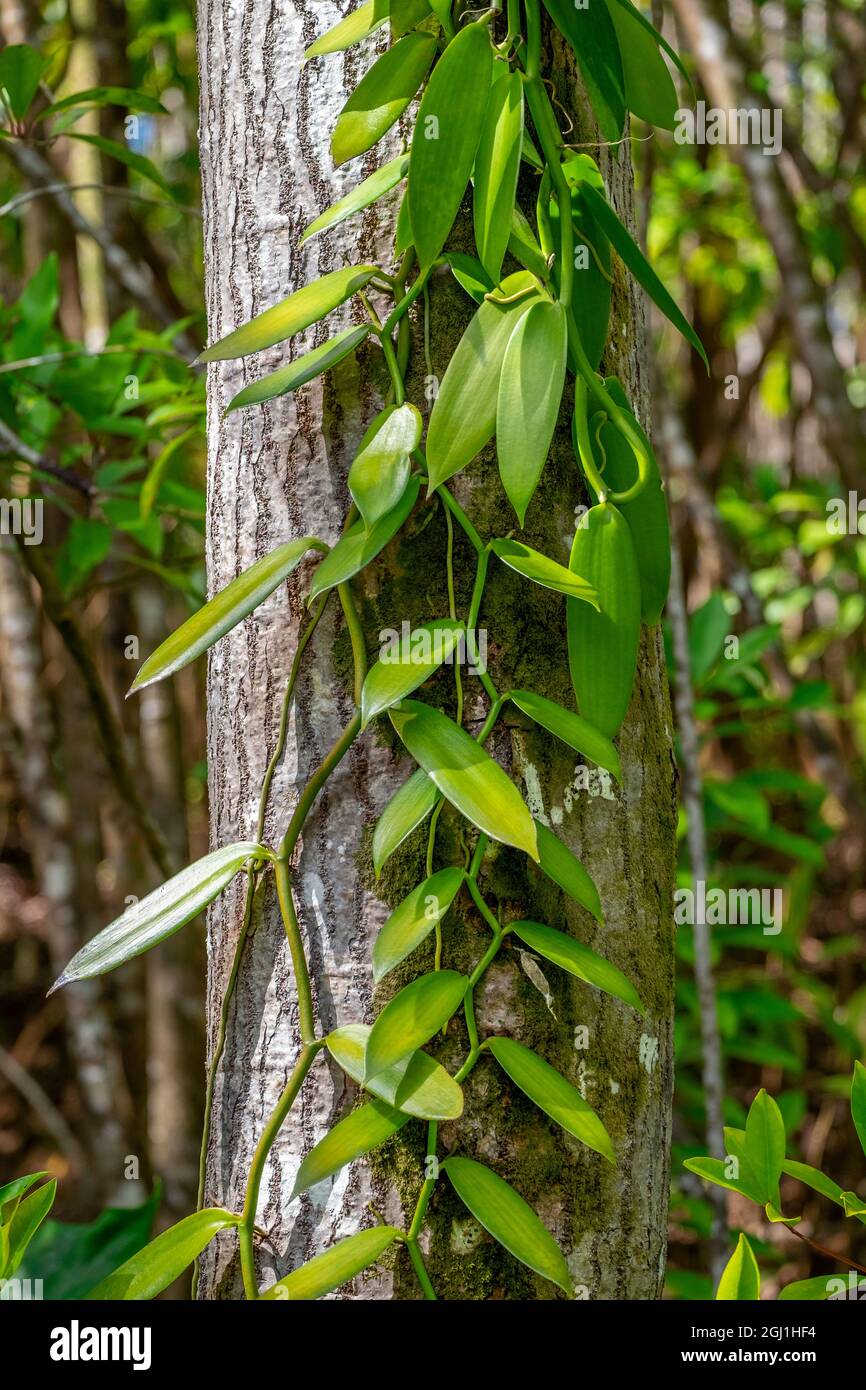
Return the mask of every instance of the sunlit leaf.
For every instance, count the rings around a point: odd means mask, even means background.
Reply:
[[[523,125],[523,82],[517,71],[503,74],[491,87],[480,141],[475,160],[473,200],[473,217],[475,241],[481,263],[494,284],[499,282],[503,258],[510,235],[520,162]]]
[[[438,619],[412,627],[410,634],[401,635],[397,648],[383,653],[367,675],[362,692],[362,726],[409,694],[425,681],[445,662],[449,660],[465,634],[465,626],[455,619]]]
[[[219,1231],[239,1224],[241,1218],[223,1209],[204,1209],[185,1218],[161,1234],[117,1269],[88,1294],[88,1299],[100,1301],[146,1301],[155,1298],[188,1268]]]
[[[417,91],[432,61],[437,45],[436,36],[425,32],[414,32],[408,34],[381,55],[355,88],[341,111],[332,134],[331,147],[334,162],[337,166],[365,152],[378,142],[405,110]]]
[[[541,868],[559,887],[601,921],[603,917],[598,891],[591,877],[569,847],[552,831],[539,821],[535,821]]]
[[[226,415],[238,409],[262,403],[294,391],[319,376],[331,370],[360,346],[370,334],[370,327],[363,325],[341,331],[317,347],[245,387],[233,397],[225,411]]]
[[[464,882],[466,872],[460,867],[448,867],[437,872],[423,881],[398,905],[380,930],[373,947],[372,956],[374,979],[377,983],[424,940],[445,915]]]
[[[364,1084],[408,1056],[427,1042],[444,1026],[460,1006],[468,985],[468,978],[452,970],[440,970],[420,977],[403,988],[385,1007],[371,1028],[366,1047]]]
[[[363,520],[356,522],[340,539],[318,567],[312,581],[310,596],[310,602],[329,589],[350,579],[374,559],[403,526],[415,503],[420,485],[417,477],[411,477],[399,503],[368,530],[364,526]]]
[[[497,454],[502,485],[523,527],[526,512],[542,473],[558,417],[565,377],[567,341],[566,313],[560,303],[541,302],[533,305],[516,326],[506,347],[499,383],[496,424]]]
[[[740,1234],[737,1246],[721,1277],[716,1294],[716,1300],[727,1301],[756,1301],[760,1299],[760,1273],[751,1245],[744,1234]]]
[[[510,539],[496,539],[490,542],[490,549],[504,564],[536,583],[572,598],[581,599],[598,610],[599,602],[596,590],[579,575],[545,555],[518,541]]]
[[[363,289],[378,272],[374,265],[344,267],[329,273],[308,285],[303,286],[285,299],[236,329],[200,354],[198,362],[208,362],[238,358],[284,341],[323,318],[358,291]]]
[[[418,768],[398,789],[379,817],[373,834],[373,860],[377,879],[387,859],[413,830],[417,828],[432,811],[440,797],[439,791],[422,768]]]
[[[532,1050],[507,1037],[495,1037],[488,1040],[487,1046],[507,1074],[537,1106],[575,1137],[615,1165],[615,1158],[610,1138],[602,1122],[573,1085]]]
[[[423,427],[420,413],[414,405],[406,402],[402,405],[390,404],[373,421],[362,439],[349,471],[348,481],[349,489],[368,530],[398,503],[409,479],[412,453],[419,444]]]
[[[356,1109],[327,1132],[301,1163],[290,1198],[292,1200],[306,1190],[331,1176],[347,1164],[369,1152],[394,1134],[411,1118],[409,1114],[397,1110],[379,1100],[372,1100]]]
[[[396,1228],[389,1226],[376,1226],[340,1240],[333,1246],[272,1285],[260,1295],[262,1300],[310,1301],[315,1300],[340,1287],[377,1260],[400,1234]]]
[[[532,950],[571,974],[600,990],[624,1001],[642,1015],[646,1012],[633,985],[619,969],[573,938],[546,925],[527,921],[511,923],[509,928]]]
[[[458,1118],[463,1109],[463,1094],[459,1085],[438,1062],[419,1049],[372,1077],[365,1084],[366,1051],[371,1029],[368,1025],[354,1024],[333,1031],[326,1039],[328,1050],[345,1072],[378,1099],[417,1118],[441,1121]]]
[[[327,209],[308,226],[301,238],[301,244],[323,231],[335,227],[354,214],[366,208],[390,191],[407,175],[409,154],[401,154],[381,167]]]
[[[612,773],[620,782],[622,777],[619,755],[612,742],[603,735],[587,720],[554,702],[529,691],[516,690],[510,693],[511,701],[532,719],[578,752]]]

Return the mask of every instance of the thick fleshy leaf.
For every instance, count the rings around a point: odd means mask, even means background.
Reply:
[[[401,528],[411,512],[418,494],[419,482],[417,477],[410,479],[398,504],[367,531],[362,520],[357,522],[343,535],[317,569],[311,585],[310,602],[329,589],[351,578],[373,560]]]
[[[409,1114],[395,1109],[379,1100],[373,1100],[354,1110],[330,1130],[314,1147],[300,1165],[290,1200],[339,1171],[342,1167],[369,1152],[394,1134],[411,1118]]]
[[[496,539],[490,542],[490,549],[503,563],[525,577],[542,586],[564,594],[571,598],[580,599],[599,609],[599,600],[595,589],[580,576],[545,555],[518,541],[510,539]]]
[[[502,484],[522,527],[525,522],[526,511],[541,477],[558,417],[565,378],[567,347],[567,326],[565,310],[558,302],[543,301],[532,305],[517,325],[506,347],[499,383],[496,425],[498,463]]]
[[[162,1233],[113,1272],[88,1294],[88,1299],[99,1301],[146,1301],[155,1298],[188,1268],[219,1231],[239,1224],[241,1218],[223,1209],[204,1209],[185,1218]]]
[[[512,211],[512,219],[508,245],[508,250],[521,265],[544,284],[551,278],[551,269],[546,258],[539,245],[531,225],[519,206],[515,205]]]
[[[260,1295],[261,1300],[288,1301],[313,1301],[340,1287],[376,1261],[400,1234],[393,1226],[377,1226],[344,1238],[271,1286]]]
[[[615,142],[622,134],[626,112],[625,89],[621,58],[615,29],[605,5],[593,2],[577,7],[572,0],[544,0],[544,5],[553,21],[574,50],[586,85],[593,113],[606,140]]]
[[[453,619],[437,619],[412,628],[410,633],[401,634],[394,650],[383,651],[378,662],[371,668],[365,680],[362,692],[362,726],[409,694],[430,677],[454,652],[466,632],[463,623]]]
[[[866,1068],[859,1061],[855,1061],[853,1071],[851,1093],[851,1106],[853,1121],[865,1156],[866,1154]]]
[[[510,235],[520,164],[523,127],[523,81],[516,71],[503,74],[491,87],[480,141],[475,160],[473,200],[473,217],[475,241],[481,263],[494,284],[499,282],[503,259]]]
[[[540,297],[535,278],[525,270],[506,277],[501,286],[502,298],[515,300],[509,304],[488,298],[478,308],[451,357],[430,416],[426,450],[431,491],[465,467],[492,438],[495,430],[500,371],[508,341],[518,321]]]
[[[413,29],[417,25],[430,16],[431,7],[426,0],[390,0],[390,30],[392,39],[396,39]]]
[[[371,1028],[366,1047],[364,1084],[405,1058],[429,1041],[448,1021],[460,1006],[468,985],[468,977],[451,970],[441,970],[423,976],[407,985],[388,1003]]]
[[[567,602],[566,618],[569,667],[578,710],[610,739],[618,733],[632,699],[640,638],[641,589],[636,557],[629,527],[616,507],[607,501],[593,507],[581,517],[572,546],[570,567],[596,588],[602,609],[596,613],[585,603]]]
[[[652,36],[656,42],[672,60],[686,83],[692,96],[695,94],[693,83],[689,72],[680,56],[664,37],[632,2],[632,0],[617,0],[618,5],[622,8]]]
[[[340,224],[349,217],[371,205],[391,190],[405,177],[408,170],[409,154],[401,154],[378,169],[347,194],[329,207],[308,226],[300,240],[301,245],[316,235]]]
[[[365,152],[380,140],[405,110],[417,91],[432,61],[438,43],[435,35],[417,31],[408,34],[381,55],[361,80],[342,109],[332,134],[331,147],[334,163],[338,166]]]
[[[478,1222],[508,1251],[531,1269],[559,1286],[567,1294],[572,1295],[572,1282],[565,1259],[557,1243],[532,1209],[510,1185],[484,1165],[468,1158],[453,1157],[446,1160],[441,1166],[461,1200]]]
[[[369,326],[364,325],[343,330],[317,347],[245,387],[233,397],[225,411],[226,415],[238,409],[262,403],[294,391],[319,376],[331,370],[365,341],[370,332]]]
[[[416,1118],[441,1121],[458,1118],[463,1109],[463,1094],[460,1086],[439,1063],[422,1051],[418,1050],[394,1065],[378,1073],[366,1083],[365,1088],[378,1099]],[[333,1031],[326,1039],[328,1050],[345,1072],[360,1085],[365,1085],[366,1051],[371,1029],[368,1025],[354,1024]]]
[[[535,829],[531,816],[520,794],[505,772],[476,740],[443,713],[419,702],[405,699],[399,708],[390,710],[390,718],[407,749],[442,793],[466,818],[492,838],[523,850],[537,861],[538,853]]]
[[[762,1088],[753,1101],[747,1117],[745,1132],[744,1167],[747,1171],[743,1176],[760,1193],[763,1204],[769,1202],[779,1206],[779,1181],[785,1156],[786,1137],[783,1118],[775,1100]]]
[[[559,1072],[530,1049],[510,1038],[495,1037],[488,1040],[487,1046],[499,1064],[516,1085],[541,1109],[572,1135],[614,1164],[616,1160],[610,1138],[603,1124],[575,1087],[564,1078]]]
[[[495,285],[477,258],[458,252],[447,252],[443,258],[449,265],[455,278],[465,291],[479,304],[483,302],[487,294],[493,292]]]
[[[465,880],[465,871],[458,867],[449,867],[439,871],[426,879],[404,898],[381,928],[373,947],[372,958],[374,979],[377,983],[396,965],[414,951],[444,917]]]
[[[749,1241],[744,1234],[740,1234],[737,1246],[721,1277],[716,1294],[716,1300],[725,1301],[755,1301],[760,1299],[760,1274],[757,1263]]]
[[[576,190],[571,191],[572,220],[574,229],[574,264],[573,288],[570,309],[591,368],[597,370],[608,341],[612,298],[612,251],[609,243],[581,201]],[[555,246],[559,245],[560,232],[557,201],[551,199],[550,214]],[[553,264],[553,280],[555,288],[559,290],[559,257]],[[569,365],[574,372],[576,365],[569,347]]]
[[[208,362],[238,358],[259,351],[288,339],[323,318],[355,293],[364,288],[378,271],[373,265],[345,267],[330,273],[296,291],[281,302],[264,311],[214,344],[200,355],[198,362]]]
[[[214,900],[251,856],[262,850],[256,842],[246,841],[225,846],[210,853],[186,868],[132,906],[88,942],[72,959],[48,993],[74,981],[106,973],[154,946],[188,922]]]
[[[614,402],[631,417],[634,428],[643,442],[649,461],[649,478],[642,490],[633,500],[616,504],[631,533],[640,581],[642,620],[650,626],[659,621],[666,601],[670,579],[670,532],[666,498],[658,465],[650,443],[630,407],[627,396],[616,378],[607,378],[604,385]],[[626,439],[609,421],[601,427],[600,439],[605,452],[604,481],[612,491],[625,491],[636,479],[636,464],[634,454]]]
[[[450,231],[466,189],[481,136],[490,86],[493,55],[488,27],[472,23],[463,28],[450,43],[434,67],[421,101],[412,142],[408,181],[408,195],[412,231],[421,269],[429,267],[439,254]]]
[[[554,832],[540,822],[535,821],[541,868],[564,891],[577,902],[583,906],[599,921],[604,920],[597,888],[592,879],[575,855],[559,838]]]
[[[420,411],[413,405],[407,402],[399,406],[395,404],[386,407],[375,419],[366,432],[351,465],[348,477],[349,489],[368,530],[398,503],[408,482],[411,466],[410,456],[420,441],[423,426]]]
[[[343,51],[369,36],[387,20],[389,9],[388,0],[367,0],[315,41],[304,53],[304,61],[317,57]]]
[[[175,673],[196,659],[253,611],[291,574],[315,542],[307,537],[283,544],[245,570],[169,636],[145,661],[133,681],[129,694]]]
[[[413,830],[417,828],[432,811],[441,795],[423,769],[418,768],[400,787],[388,803],[378,819],[373,836],[373,858],[375,874],[378,878],[387,859]]]
[[[614,745],[587,720],[551,700],[529,691],[516,690],[510,693],[511,701],[532,719],[581,754],[610,772],[621,782],[621,766],[618,753]]]
[[[573,938],[546,925],[527,921],[511,923],[511,930],[534,951],[574,976],[630,1005],[642,1016],[645,1012],[642,1002],[632,984],[619,969]]]
[[[580,186],[580,197],[602,231],[634,277],[661,311],[695,349],[709,370],[708,358],[698,336],[650,265],[606,198],[587,181]]]
[[[753,1200],[759,1200],[752,1192],[748,1190],[741,1180],[727,1176],[727,1161],[710,1157],[697,1157],[684,1160],[684,1167],[705,1180]]]
[[[672,78],[658,47],[655,37],[617,0],[606,0],[608,10],[618,38],[623,70],[626,104],[633,114],[652,125],[668,130],[674,130],[679,102]]]

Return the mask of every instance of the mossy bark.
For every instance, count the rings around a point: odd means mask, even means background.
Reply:
[[[646,1018],[510,945],[476,991],[480,1034],[508,1033],[534,1047],[584,1091],[612,1134],[616,1169],[545,1119],[485,1055],[468,1081],[464,1117],[441,1129],[440,1157],[455,1149],[489,1163],[536,1208],[565,1251],[581,1297],[656,1298],[664,1259],[672,1071],[674,783],[670,716],[660,636],[644,633],[636,692],[618,743],[625,773],[621,787],[598,776],[513,710],[501,722],[488,746],[514,774],[535,813],[575,849],[598,885],[606,917],[601,927],[510,849],[490,854],[482,887],[504,918],[527,916],[570,931],[618,964],[635,982],[647,1008]],[[300,66],[300,49],[335,18],[330,6],[291,5],[267,16],[250,0],[233,10],[222,0],[201,0],[202,152],[209,321],[212,340],[315,276],[346,262],[386,255],[396,205],[391,199],[298,254],[296,242],[305,224],[361,175],[330,171],[326,142],[339,107],[365,65],[358,51]],[[296,344],[270,350],[254,368],[236,362],[211,368],[209,432],[209,573],[213,590],[280,541],[302,534],[337,537],[347,502],[345,479],[353,448],[382,395],[384,381],[372,353],[344,366],[324,385],[220,421],[220,412],[237,387],[301,349]],[[322,1030],[374,1016],[369,949],[387,910],[424,876],[425,831],[416,832],[374,881],[369,844],[375,818],[409,768],[387,725],[358,741],[316,804],[292,870]],[[291,1180],[304,1151],[356,1102],[356,1088],[327,1060],[319,1059],[275,1147],[263,1187],[257,1223],[270,1234],[259,1255],[263,1285],[370,1220],[367,1203],[399,1222],[411,1211],[423,1175],[424,1125],[412,1123],[376,1154],[290,1205]],[[207,1202],[240,1209],[251,1151],[297,1052],[297,1013],[288,956],[271,891],[264,887],[239,978],[215,1106],[208,1167]],[[209,746],[214,844],[247,836],[255,823],[258,789],[276,734],[281,690],[304,619],[305,572],[216,648],[209,672]],[[500,688],[525,686],[569,704],[563,601],[493,562],[481,615],[492,673]],[[266,825],[271,843],[280,835],[303,783],[348,719],[351,709],[350,644],[332,605],[309,649]],[[402,535],[354,585],[372,657],[383,629],[447,614],[445,516],[436,506],[418,506]],[[445,1298],[550,1298],[562,1295],[497,1247],[460,1206],[443,1177],[431,1203],[424,1243],[433,1283]],[[582,495],[564,414],[544,479],[527,517],[526,540],[565,563]],[[619,266],[606,368],[618,373],[646,425],[643,308]],[[489,449],[455,485],[482,536],[504,535],[514,528]],[[211,1042],[243,913],[239,886],[216,905],[209,919]],[[474,305],[445,274],[431,286],[430,336],[433,370],[440,378]],[[444,965],[467,970],[477,961],[490,935],[462,897],[444,924]],[[545,55],[560,100],[575,122],[574,142],[597,139],[567,53],[556,44]],[[415,1298],[419,1292],[404,1254],[398,1251],[383,1270],[355,1281],[340,1297]],[[203,1261],[202,1297],[238,1296],[234,1241],[226,1236]],[[627,144],[601,151],[601,166],[621,215],[631,218],[632,177]],[[436,867],[460,858],[467,828],[446,812],[436,840]],[[474,556],[457,535],[455,561],[458,612],[465,612],[474,573]],[[466,1053],[464,1025],[455,1021],[436,1050],[453,1071]],[[426,366],[416,323],[408,396],[422,406]],[[476,730],[486,713],[478,681],[465,675],[466,727]],[[444,670],[423,695],[454,712],[454,673]],[[431,963],[424,947],[386,980],[389,993]],[[465,215],[454,232],[454,247],[470,243]],[[536,192],[528,174],[521,195],[530,209]]]

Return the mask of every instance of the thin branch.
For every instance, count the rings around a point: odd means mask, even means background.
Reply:
[[[6,450],[31,466],[53,477],[86,496],[90,496],[92,489],[90,483],[60,465],[56,464],[22,440],[10,427],[0,420],[0,446],[5,446]]]
[[[201,219],[203,214],[200,209],[186,205],[181,205],[167,199],[159,199],[129,188],[97,182],[71,184],[60,182],[29,189],[17,195],[0,207],[0,217],[7,215],[41,196],[92,190],[98,190],[104,195],[121,197],[141,202],[153,206],[180,212]]]

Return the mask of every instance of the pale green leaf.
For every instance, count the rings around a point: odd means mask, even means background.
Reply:
[[[146,1301],[152,1299],[174,1282],[197,1257],[219,1231],[240,1224],[240,1218],[223,1209],[204,1209],[185,1218],[161,1234],[101,1282],[88,1295],[88,1299],[99,1301]]]
[[[424,770],[419,767],[400,787],[388,803],[378,819],[373,835],[373,860],[375,874],[378,878],[386,861],[407,836],[423,822],[440,798],[439,792]]]
[[[521,921],[510,924],[510,928],[529,948],[566,971],[596,988],[624,1001],[642,1015],[645,1011],[642,1003],[632,984],[619,969],[580,942],[549,926],[529,921]]]
[[[538,852],[535,827],[525,802],[505,772],[469,734],[441,712],[417,701],[406,700],[389,712],[392,723],[408,750],[445,797],[469,820],[493,839],[515,846],[537,861]]]
[[[193,661],[259,606],[294,570],[311,547],[323,549],[322,543],[307,537],[283,544],[245,570],[169,636],[145,661],[136,676],[130,689],[130,694],[175,673]]]
[[[783,1118],[776,1103],[762,1087],[753,1101],[746,1120],[744,1164],[748,1171],[747,1179],[760,1192],[762,1202],[779,1206],[779,1181],[785,1156],[785,1130]]]
[[[407,402],[399,406],[393,404],[386,407],[373,421],[362,439],[349,471],[348,480],[349,489],[368,530],[400,501],[410,475],[412,453],[419,444],[423,427],[420,413],[414,405]]]
[[[740,1234],[737,1246],[721,1277],[716,1294],[716,1301],[756,1301],[760,1299],[760,1273],[751,1245],[744,1234]]]
[[[339,540],[317,569],[312,582],[309,602],[336,585],[343,583],[359,572],[376,557],[401,528],[411,512],[418,494],[419,482],[417,477],[411,477],[398,504],[368,531],[362,520],[355,523]]]
[[[435,35],[417,31],[408,34],[381,55],[357,85],[339,115],[332,136],[331,147],[334,163],[338,166],[365,152],[380,140],[405,110],[417,91],[432,61],[438,43]]]
[[[468,977],[451,970],[441,970],[420,977],[406,986],[388,1003],[372,1026],[366,1046],[364,1084],[408,1056],[427,1042],[443,1027],[460,1006],[468,985]]]
[[[501,371],[497,401],[496,431],[499,472],[503,487],[522,527],[525,522],[526,512],[542,474],[558,417],[565,378],[567,347],[567,323],[562,304],[543,301],[532,305],[514,329],[506,348]]]
[[[443,663],[449,660],[465,634],[464,624],[454,619],[438,619],[413,627],[408,634],[401,634],[396,649],[384,651],[365,679],[362,691],[362,728],[366,726],[372,719],[408,695],[431,676]]]
[[[294,391],[319,376],[331,370],[360,346],[370,334],[370,326],[363,325],[341,331],[317,347],[245,387],[233,397],[226,409],[225,415],[242,408],[262,403]]]
[[[557,1243],[532,1209],[510,1185],[484,1165],[468,1158],[453,1157],[446,1160],[441,1166],[461,1200],[478,1222],[508,1251],[531,1269],[556,1284],[569,1296],[573,1294],[572,1282],[565,1259]]]
[[[288,1301],[313,1301],[340,1287],[376,1261],[400,1234],[396,1228],[389,1226],[376,1226],[340,1240],[333,1246],[272,1285],[260,1295],[261,1300]]]
[[[379,932],[373,947],[372,958],[374,979],[377,983],[396,965],[414,951],[444,917],[464,882],[466,872],[460,867],[447,867],[430,876],[408,894],[392,913]]]
[[[306,1190],[331,1176],[347,1164],[367,1153],[392,1136],[411,1118],[409,1114],[397,1110],[379,1100],[373,1100],[354,1110],[330,1130],[314,1147],[301,1163],[290,1198],[292,1200]]]
[[[261,350],[286,340],[323,318],[351,296],[364,288],[378,271],[374,265],[342,267],[303,287],[227,335],[202,353],[197,360],[203,362],[233,359]]]
[[[489,543],[491,551],[506,565],[537,584],[576,599],[581,599],[597,610],[600,606],[597,591],[579,575],[545,555],[518,541],[509,539],[494,539]]]
[[[304,53],[304,60],[343,51],[366,38],[382,25],[388,18],[389,5],[386,0],[365,0],[365,2],[352,11],[344,18],[314,42]]]
[[[532,1050],[509,1038],[495,1037],[488,1040],[487,1046],[504,1071],[537,1106],[575,1137],[614,1165],[616,1161],[610,1138],[602,1122],[573,1085]]]
[[[407,175],[409,154],[401,154],[381,167],[327,209],[308,226],[301,238],[300,245],[323,231],[335,227],[354,214],[365,209],[394,188]]]
[[[572,898],[587,909],[600,922],[603,917],[598,891],[591,877],[574,854],[554,832],[540,822],[535,821],[539,853],[539,860],[542,870]]]
[[[378,1099],[416,1118],[440,1121],[458,1118],[463,1109],[463,1094],[459,1085],[438,1062],[419,1049],[364,1082],[366,1066],[366,1051],[371,1028],[361,1024],[351,1024],[334,1031],[325,1039],[328,1050],[345,1072]]]
[[[52,987],[50,993],[71,982],[105,973],[158,944],[193,918],[216,898],[250,857],[262,851],[256,842],[247,841],[224,846],[199,859],[133,905],[81,948],[72,959]]]
[[[612,742],[602,734],[587,720],[553,701],[529,691],[516,690],[510,692],[510,698],[515,705],[536,722],[581,754],[610,772],[619,782],[622,778],[621,767],[618,753]]]
[[[520,74],[515,71],[506,73],[492,84],[475,161],[473,200],[473,216],[475,243],[482,266],[494,284],[499,282],[503,259],[510,235],[520,164],[523,127],[523,84]]]

